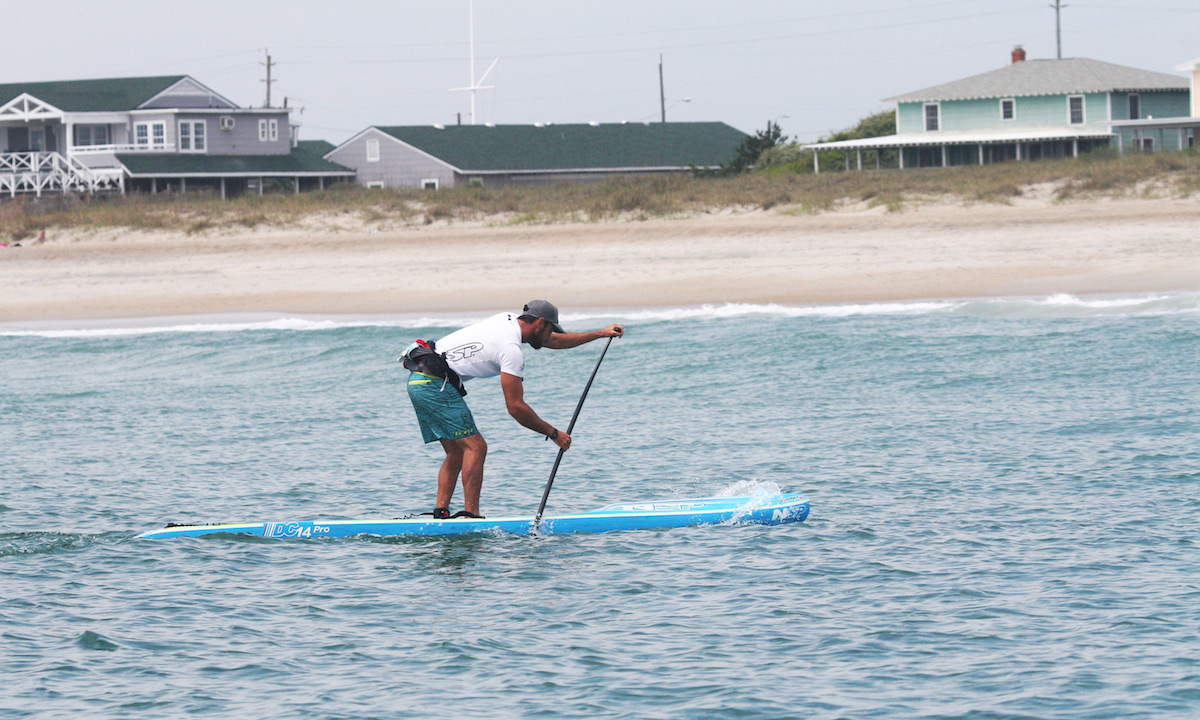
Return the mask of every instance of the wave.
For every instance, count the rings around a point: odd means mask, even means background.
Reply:
[[[1032,318],[1113,317],[1200,314],[1200,292],[1119,296],[1079,296],[1061,293],[1039,298],[1001,298],[903,301],[818,305],[731,303],[669,308],[604,308],[562,313],[562,323],[569,327],[595,322],[639,323],[718,320],[753,316],[787,318],[840,318],[882,316],[916,316],[948,314],[988,317]],[[30,322],[0,325],[0,337],[87,338],[107,338],[169,333],[209,333],[263,331],[313,332],[365,327],[410,329],[425,328],[458,328],[489,316],[488,312],[462,314],[342,316],[207,316],[200,318],[163,318],[133,321],[99,321],[72,327],[62,322],[53,327]]]

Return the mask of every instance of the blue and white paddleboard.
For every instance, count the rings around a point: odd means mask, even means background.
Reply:
[[[664,500],[615,504],[582,513],[543,517],[539,526],[535,529],[532,516],[436,520],[426,517],[414,517],[399,519],[326,519],[218,524],[174,524],[138,535],[143,538],[191,537],[214,534],[241,534],[272,538],[332,538],[356,536],[428,536],[502,532],[520,535],[607,532],[617,530],[657,529],[699,525],[726,524],[775,525],[802,522],[809,514],[808,498],[801,494],[781,494],[773,496],[760,496]]]

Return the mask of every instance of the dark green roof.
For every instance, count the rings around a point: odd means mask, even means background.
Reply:
[[[179,75],[173,76],[22,83],[0,85],[0,105],[4,105],[24,92],[61,110],[71,112],[91,112],[126,111],[135,109],[153,97],[186,77]]]
[[[251,175],[272,176],[321,175],[340,175],[353,174],[353,170],[322,159],[320,151],[323,147],[306,147],[307,143],[301,143],[290,155],[225,156],[196,154],[121,154],[116,157],[132,176],[156,176],[179,177]]]
[[[673,168],[718,166],[731,160],[746,134],[719,121],[689,123],[551,124],[539,127],[531,125],[468,126],[454,125],[441,129],[431,126],[377,127],[382,131],[464,172],[587,170],[634,168]]]

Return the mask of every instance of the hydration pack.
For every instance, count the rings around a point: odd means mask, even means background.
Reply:
[[[451,385],[459,392],[460,396],[465,396],[467,391],[459,375],[450,368],[444,353],[439,353],[436,348],[436,341],[418,339],[407,348],[399,360],[405,368],[412,372],[416,372],[443,379],[443,390],[447,383]]]

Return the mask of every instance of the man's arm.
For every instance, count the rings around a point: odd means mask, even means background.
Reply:
[[[552,333],[545,347],[556,349],[569,349],[599,339],[609,337],[623,337],[623,327],[616,323],[600,330],[587,332]]]
[[[509,414],[522,425],[534,431],[550,437],[561,449],[568,449],[572,438],[566,432],[558,431],[551,425],[539,417],[536,413],[523,399],[523,383],[522,378],[508,373],[501,373],[501,380],[502,388]]]

